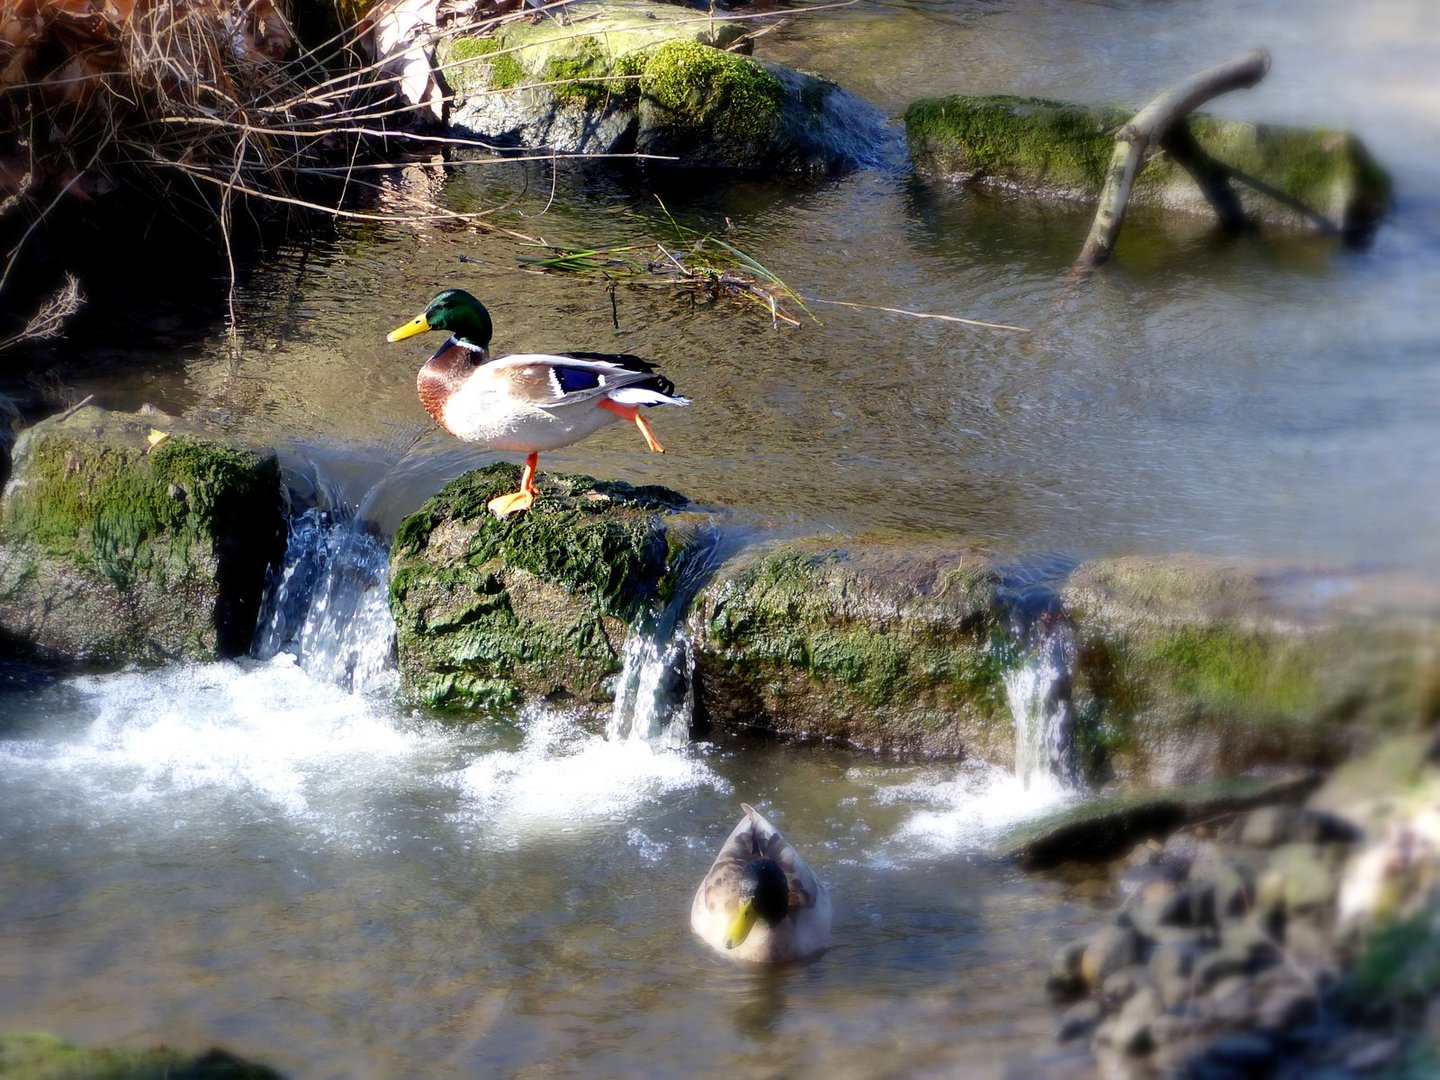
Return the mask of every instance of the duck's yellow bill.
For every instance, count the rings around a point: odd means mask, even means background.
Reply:
[[[752,902],[748,900],[742,900],[739,904],[736,915],[727,932],[724,942],[725,949],[732,949],[744,941],[753,927],[758,917]]]
[[[390,332],[387,336],[387,342],[396,342],[425,332],[431,329],[430,325],[423,312],[413,320]]]

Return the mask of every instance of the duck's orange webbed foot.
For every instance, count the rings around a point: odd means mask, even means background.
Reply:
[[[487,509],[501,520],[513,514],[529,510],[533,506],[537,492],[534,482],[534,478],[538,463],[538,453],[531,453],[527,459],[523,470],[519,488],[516,492],[496,497],[487,503]]]
[[[649,449],[655,453],[664,453],[664,447],[659,443],[647,422],[640,414],[638,406],[622,405],[607,398],[600,401],[600,407],[636,424],[645,440]]]

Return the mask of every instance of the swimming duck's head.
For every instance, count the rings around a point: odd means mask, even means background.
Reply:
[[[739,886],[737,911],[727,933],[724,944],[727,949],[736,947],[745,940],[757,920],[763,921],[767,927],[773,927],[787,915],[789,906],[789,886],[784,872],[774,860],[762,858],[747,863],[743,869]]]

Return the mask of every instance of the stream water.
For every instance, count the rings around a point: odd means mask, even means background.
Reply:
[[[303,1080],[506,1075],[1001,1075],[1007,1062],[1045,1050],[1054,1025],[1040,994],[1047,953],[1098,918],[1060,882],[1026,877],[989,854],[1000,830],[1072,796],[1050,779],[1058,755],[1040,731],[1026,779],[982,765],[911,765],[832,749],[745,743],[667,747],[663,717],[619,718],[609,739],[554,711],[526,711],[512,726],[458,728],[392,705],[383,608],[383,540],[401,517],[452,476],[489,460],[430,428],[412,389],[425,344],[382,342],[442,284],[463,284],[490,304],[502,350],[621,349],[655,357],[695,405],[655,420],[670,453],[654,458],[620,425],[540,465],[675,487],[744,531],[908,532],[969,539],[1004,556],[1183,551],[1440,571],[1440,84],[1440,10],[1426,1],[870,0],[795,19],[760,41],[760,54],[825,73],[892,113],[928,93],[1009,91],[1088,101],[1142,101],[1183,73],[1263,44],[1275,55],[1267,80],[1215,108],[1244,118],[1354,127],[1396,176],[1396,213],[1365,251],[1296,236],[1217,241],[1204,225],[1131,218],[1116,262],[1077,296],[1062,281],[1089,223],[1086,211],[922,184],[897,167],[819,183],[733,181],[536,164],[404,173],[462,209],[504,206],[503,223],[549,241],[587,245],[668,238],[665,213],[702,232],[734,223],[734,240],[808,297],[1016,323],[1024,334],[814,302],[821,323],[775,330],[757,308],[700,305],[666,291],[619,289],[518,270],[519,242],[456,227],[365,226],[275,256],[239,283],[236,350],[222,332],[223,292],[92,302],[89,335],[10,366],[0,390],[129,408],[147,401],[282,449],[292,486],[312,504],[254,659],[14,686],[0,695],[0,1030],[44,1029],[81,1042],[229,1047]],[[777,972],[742,971],[703,950],[687,929],[688,900],[744,799],[766,809],[831,886],[837,945],[819,964]],[[1019,720],[1044,699],[1059,642],[1011,689]],[[663,681],[655,667],[624,684],[638,704]]]

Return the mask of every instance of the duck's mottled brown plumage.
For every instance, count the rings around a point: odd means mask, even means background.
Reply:
[[[486,350],[468,347],[458,343],[447,343],[422,366],[417,375],[417,392],[422,405],[430,416],[444,427],[444,404],[488,358]]]

